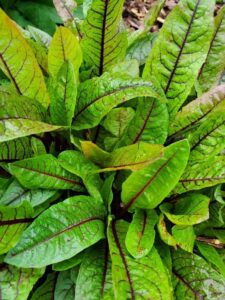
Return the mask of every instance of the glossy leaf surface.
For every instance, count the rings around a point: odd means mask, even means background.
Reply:
[[[104,225],[103,221],[105,212],[103,206],[93,198],[85,196],[78,196],[67,199],[62,202],[52,206],[43,213],[37,218],[35,220],[23,234],[20,241],[14,249],[7,254],[6,261],[17,266],[29,267],[41,267],[70,258],[104,237]]]
[[[186,166],[189,154],[189,146],[186,140],[172,144],[164,149],[164,156],[155,162],[144,168],[138,171],[131,174],[122,185],[122,200],[125,205],[125,209],[136,208],[143,208],[148,209],[155,208],[169,193],[174,187],[178,181],[184,170]]]
[[[108,0],[104,1],[98,0],[93,0],[90,8],[88,11],[87,17],[83,25],[84,37],[82,41],[82,48],[84,52],[84,59],[87,64],[92,67],[97,75],[101,75],[109,66],[115,63],[119,60],[122,59],[125,54],[126,48],[126,33],[120,32],[120,28],[119,24],[122,16],[123,2],[122,0]]]
[[[201,66],[204,62],[206,57],[212,32],[213,18],[213,10],[215,1],[201,0],[181,0],[177,6],[173,10],[166,20],[162,29],[160,32],[151,52],[144,71],[144,78],[146,78],[150,75],[155,76],[160,83],[167,97],[169,112],[172,118],[186,99],[192,88]]]
[[[47,107],[50,102],[43,76],[33,53],[31,49],[24,38],[23,38],[22,34],[14,22],[5,14],[3,10],[0,10],[0,33],[1,37],[0,52],[0,67],[5,73],[9,78],[14,86],[18,94],[37,99],[43,106]]]
[[[61,167],[60,164],[55,157],[49,154],[45,154],[40,156],[24,160],[10,164],[10,171],[16,178],[25,188],[32,189],[38,188],[47,189],[72,189],[80,191],[83,190],[83,185],[78,177],[70,173]]]
[[[21,235],[26,228],[32,221],[33,210],[31,206],[28,202],[24,202],[23,204],[18,207],[10,207],[0,206],[0,254],[6,253],[12,248],[16,245],[19,240]]]
[[[131,223],[128,230],[125,241],[126,247],[130,254],[135,258],[140,258],[147,255],[150,251],[154,243],[155,239],[155,232],[154,227],[157,222],[158,217],[155,211],[153,210],[141,211],[143,210],[136,210]]]
[[[143,298],[159,300],[163,297],[165,300],[172,299],[171,289],[165,268],[155,248],[152,249],[148,256],[137,259],[131,257],[126,249],[124,241],[125,241],[125,236],[128,229],[128,224],[124,221],[118,221],[117,223],[113,222],[108,230],[108,236],[112,261],[112,273],[115,295],[115,299],[143,299]]]
[[[154,97],[164,101],[164,96],[161,90],[157,87],[150,81],[145,81],[141,79],[137,78],[137,79],[126,77],[119,76],[112,77],[109,73],[105,73],[103,76],[94,78],[86,81],[79,86],[78,91],[77,106],[74,119],[74,129],[79,130],[87,128],[91,128],[99,124],[103,117],[111,110],[118,105],[136,97],[145,96]]]

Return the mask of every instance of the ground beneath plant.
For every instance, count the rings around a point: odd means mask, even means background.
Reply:
[[[143,28],[144,24],[144,18],[145,16],[153,5],[158,1],[156,0],[126,0],[125,2],[123,15],[126,25],[132,29],[130,30],[136,30],[140,28]],[[167,0],[165,5],[160,14],[155,25],[153,26],[152,31],[158,31],[162,26],[165,20],[165,19],[169,13],[179,1],[180,0]],[[218,5],[216,5],[216,9],[215,14],[218,10],[222,5],[222,4]]]

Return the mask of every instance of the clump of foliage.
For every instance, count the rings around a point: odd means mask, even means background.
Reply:
[[[123,0],[94,0],[86,6],[83,21],[69,21],[63,26],[58,27],[52,38],[39,29],[23,30],[10,19],[4,11],[0,9],[0,66],[2,70],[0,92],[0,298],[5,300],[20,299],[55,299],[59,300],[130,299],[195,299],[222,300],[225,294],[225,156],[225,86],[220,83],[225,67],[225,6],[214,19],[215,0],[181,0],[168,17],[158,35],[149,31],[165,1],[158,1],[146,21],[146,28],[130,34],[121,22]]]

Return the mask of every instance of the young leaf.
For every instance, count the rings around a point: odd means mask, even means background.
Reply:
[[[44,269],[43,268],[39,269],[20,269],[13,266],[8,265],[4,264],[0,264],[0,294],[2,298],[2,299],[7,300],[16,299],[20,300],[27,299],[31,290],[32,290],[33,286],[37,281],[43,274],[44,273]]]
[[[14,22],[0,9],[0,34],[1,38],[0,51],[0,67],[9,78],[14,86],[18,94],[26,96],[30,98],[34,98],[40,102],[46,108],[50,102],[43,76],[33,53],[31,49],[24,38],[23,38],[22,34]]]
[[[121,75],[112,77],[110,73],[105,73],[103,76],[90,79],[81,84],[78,89],[78,94],[76,111],[74,119],[74,129],[79,130],[87,128],[91,128],[99,124],[105,115],[116,106],[131,99],[141,96],[147,96],[156,98],[164,102],[164,96],[160,88],[156,87],[151,81],[145,81],[141,79],[137,78],[136,79]]]
[[[127,45],[125,32],[120,32],[120,23],[122,14],[123,6],[123,0],[108,0],[104,1],[98,0],[93,0],[83,25],[84,38],[83,38],[81,43],[84,54],[84,59],[88,66],[93,67],[95,74],[102,75],[109,66],[115,63],[124,57]]]
[[[62,202],[52,206],[39,216],[34,221],[24,233],[16,247],[9,252],[5,260],[7,262],[17,266],[21,266],[29,268],[33,267],[37,268],[68,259],[95,243],[104,237],[104,209],[100,202],[88,196],[78,196],[67,199]]]
[[[83,191],[83,185],[78,177],[70,173],[61,167],[60,164],[56,158],[50,154],[43,155],[9,164],[10,171],[15,177],[25,188],[32,189],[40,188],[45,189],[70,189],[79,191]]]
[[[225,283],[225,279],[205,262],[205,260],[198,256],[181,250],[178,251],[174,251],[173,256],[173,265],[174,283],[173,281],[174,288],[174,292],[176,299],[205,299],[216,300],[224,298]]]
[[[43,73],[48,74],[48,62],[47,51],[45,47],[39,44],[33,40],[31,39],[26,39],[33,52],[36,59],[43,72]]]
[[[188,226],[176,225],[172,227],[172,234],[176,241],[178,246],[182,249],[188,252],[193,252],[194,245],[195,239],[196,238],[194,230],[192,226]]]
[[[155,240],[155,232],[154,227],[157,222],[158,217],[155,211],[153,210],[141,211],[143,210],[136,210],[131,223],[128,230],[125,241],[126,247],[130,254],[135,258],[140,258],[147,255],[150,251],[151,250]]]
[[[200,124],[204,122],[208,118],[210,113],[216,111],[220,111],[224,107],[225,103],[224,101],[225,97],[225,85],[221,85],[216,87],[210,91],[202,95],[202,96],[183,107],[181,111],[177,113],[176,117],[171,123],[169,131],[170,137],[179,136],[179,135],[188,133],[189,130],[191,130]]]
[[[71,125],[76,103],[77,87],[76,79],[73,65],[67,60],[62,66],[59,71],[58,76],[50,82],[49,86],[49,90],[51,97],[50,111],[51,117],[53,124],[60,125],[65,125],[69,126]]]
[[[166,140],[168,132],[169,121],[167,108],[166,104],[160,101],[156,98],[144,98],[139,100],[139,102],[137,106],[136,113],[120,142],[119,145],[127,145],[136,143],[140,141],[147,142],[151,144],[163,144]]]
[[[172,298],[171,290],[167,273],[163,264],[155,248],[152,248],[151,252],[146,256],[139,259],[135,259],[130,256],[125,246],[125,236],[128,229],[128,224],[124,221],[119,221],[117,222],[113,221],[108,230],[108,236],[112,261],[112,274],[115,297],[116,300],[123,299],[140,299],[144,297],[147,299],[155,299],[153,300],[163,299],[167,300]]]
[[[10,207],[0,206],[0,254],[6,253],[12,248],[16,245],[19,240],[21,235],[25,229],[32,221],[33,210],[31,206],[28,202],[24,202],[23,204],[18,207]]]
[[[152,49],[145,68],[143,76],[146,78],[151,75],[158,79],[168,99],[168,109],[172,119],[189,94],[197,76],[199,69],[205,60],[209,46],[212,31],[213,17],[213,13],[215,1],[201,0],[181,0],[166,20]]]
[[[221,274],[225,277],[225,264],[219,254],[213,246],[200,242],[196,242],[198,250],[208,262],[217,267],[217,268]]]
[[[140,170],[132,173],[125,181],[122,186],[122,200],[125,205],[125,209],[127,210],[131,208],[141,208],[148,209],[155,208],[170,192],[175,186],[182,174],[186,166],[189,154],[189,146],[186,140],[184,140],[173,144],[165,148],[164,152],[164,156],[155,162]]]
[[[64,63],[69,60],[73,66],[76,77],[78,74],[79,68],[82,62],[82,54],[80,46],[78,41],[76,37],[70,30],[65,27],[60,26],[55,33],[52,40],[49,48],[48,61],[48,66],[50,75],[54,78],[58,76],[59,71]]]
[[[214,28],[213,37],[211,41],[206,60],[201,69],[199,73],[198,80],[202,91],[208,91],[209,89],[217,84],[225,68],[225,62],[224,58],[225,54],[225,42],[224,44],[225,36],[225,6],[221,8],[215,20],[215,24]]]
[[[66,271],[60,272],[57,278],[54,295],[54,300],[60,300],[64,299],[69,300],[74,300],[75,298],[75,294],[76,282],[79,269],[76,267]]]
[[[96,198],[97,197],[101,198],[99,191],[102,184],[102,183],[98,174],[95,173],[100,169],[96,166],[90,161],[85,158],[81,152],[71,150],[67,150],[60,153],[59,157],[58,157],[60,165],[69,172],[81,177],[83,182],[90,194],[91,195]]]
[[[81,145],[84,153],[86,157],[95,163],[100,165],[103,169],[98,170],[98,172],[114,171],[118,170],[122,170],[126,169],[134,171],[141,169],[147,165],[148,165],[159,159],[163,156],[163,147],[160,145],[152,145],[145,143],[141,142],[136,144],[114,150],[112,153],[108,153],[99,148],[94,144],[90,142],[82,142]]]
[[[166,216],[171,222],[177,225],[192,225],[200,223],[208,219],[209,217],[209,204],[210,200],[207,196],[199,194],[191,194],[178,198],[177,202],[173,205],[169,203],[165,203],[160,206],[160,209]]]
[[[191,165],[188,165],[186,169],[172,193],[176,193],[180,194],[192,190],[197,190],[216,185],[225,182],[225,174],[224,170],[225,166],[225,160],[223,156],[217,156],[208,160]]]
[[[57,278],[57,273],[53,272],[47,275],[47,279],[45,280],[43,284],[41,284],[33,293],[32,291],[31,300],[45,300],[54,299],[54,295]]]
[[[113,287],[112,282],[111,265],[111,261],[107,242],[101,242],[92,247],[87,250],[84,256],[79,272],[76,285],[76,299],[90,299],[94,300],[105,299],[114,299]]]
[[[168,232],[166,224],[164,218],[163,214],[161,214],[159,218],[159,220],[157,226],[158,232],[161,239],[164,243],[170,246],[172,246],[176,248],[177,244],[177,242],[173,236]]]
[[[36,189],[32,190],[26,189],[21,186],[17,180],[13,180],[5,191],[2,195],[0,199],[0,205],[11,206],[16,206],[26,201],[30,202],[31,206],[35,207],[47,201],[56,195],[58,193],[54,190],[46,190]]]

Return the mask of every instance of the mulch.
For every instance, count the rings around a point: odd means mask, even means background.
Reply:
[[[144,18],[145,16],[153,5],[155,4],[157,0],[126,0],[125,2],[123,16],[125,22],[127,26],[133,30],[137,30],[144,27]],[[152,29],[152,31],[157,31],[161,28],[163,24],[165,19],[169,13],[179,1],[180,0],[167,0],[165,5],[164,7],[161,11],[156,23],[155,24]],[[217,4],[216,7],[215,14],[218,10],[222,5]]]

